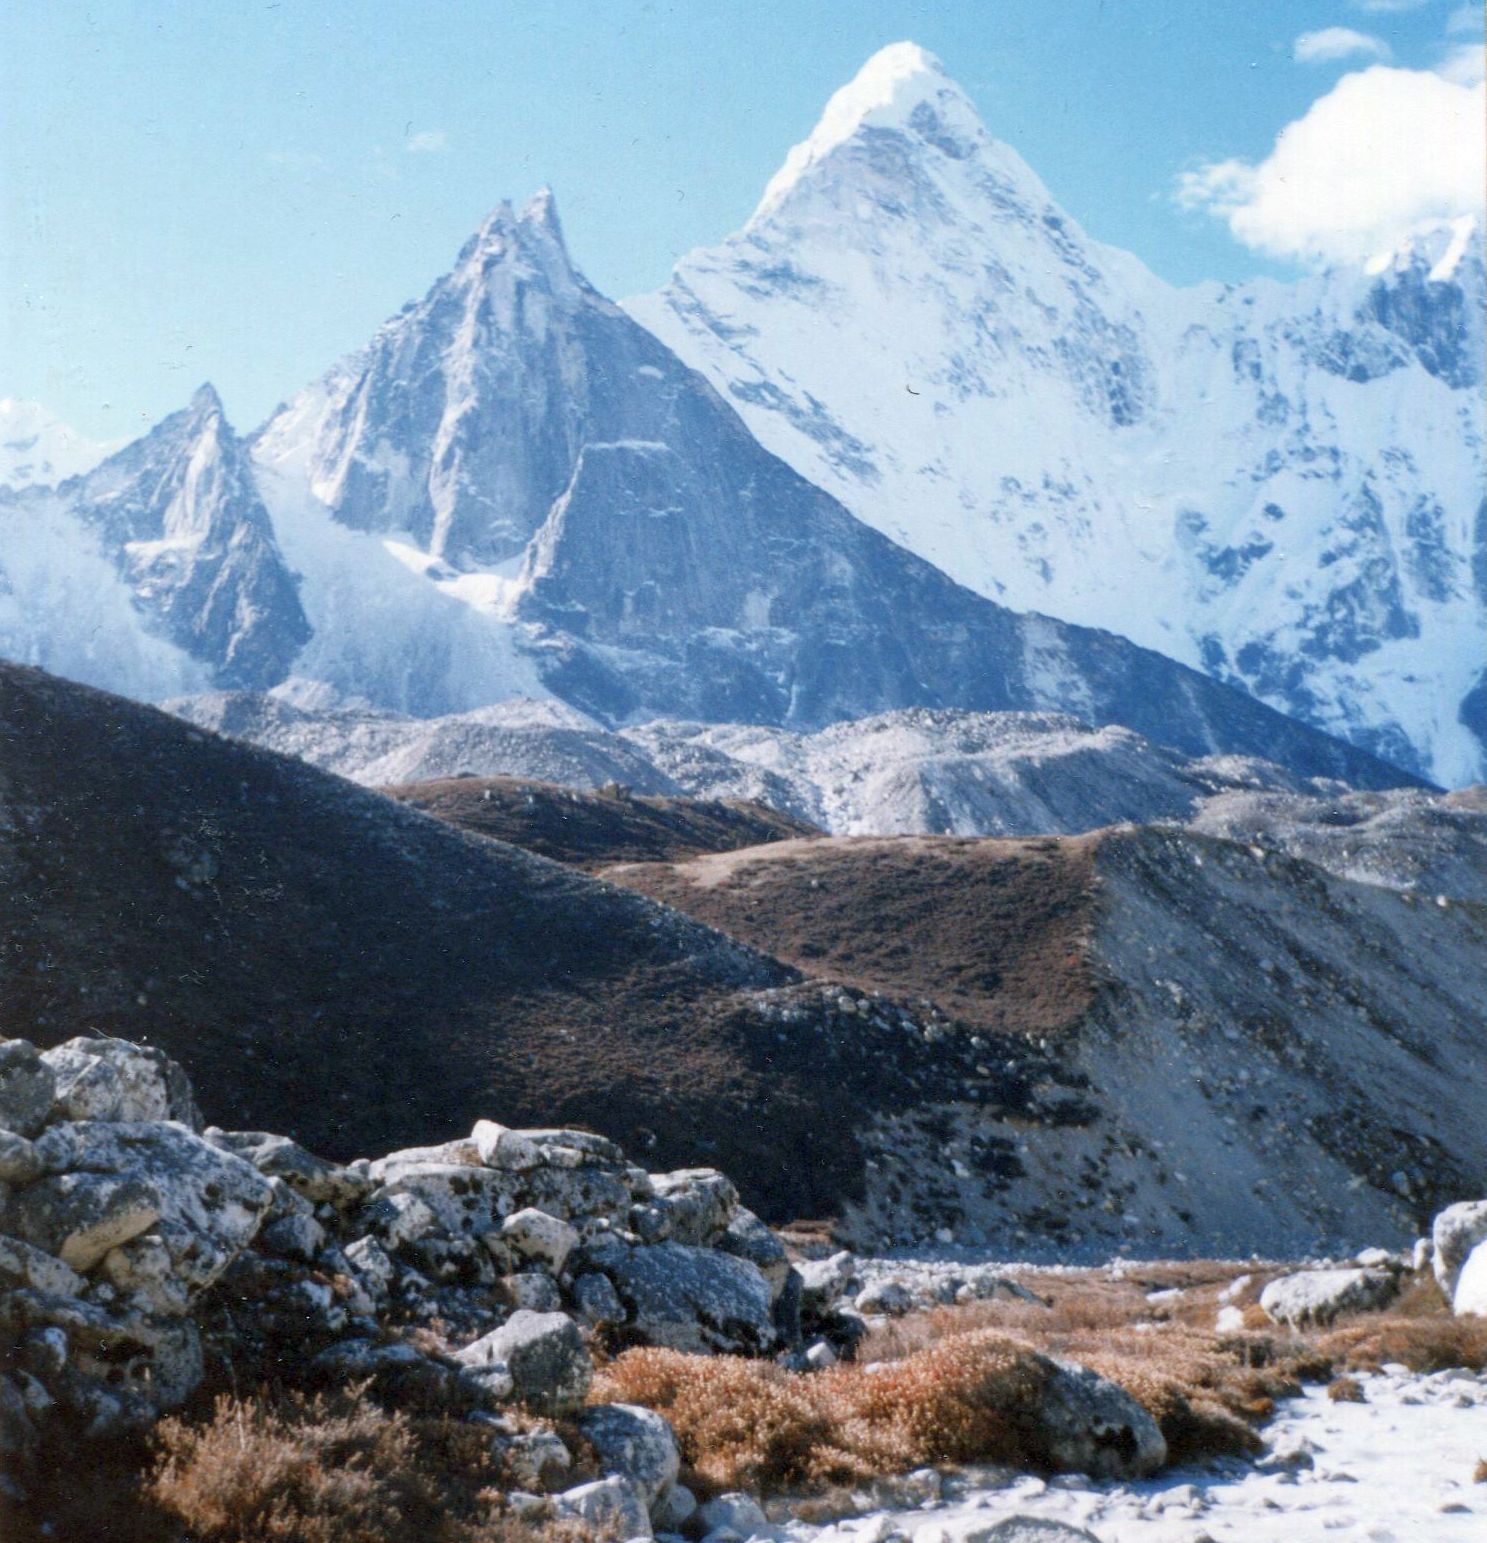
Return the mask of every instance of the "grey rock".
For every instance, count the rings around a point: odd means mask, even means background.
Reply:
[[[769,1283],[772,1295],[777,1301],[786,1284],[791,1267],[787,1252],[779,1237],[757,1216],[746,1208],[738,1205],[724,1231],[716,1240],[715,1246],[721,1251],[743,1259],[759,1269]]]
[[[698,1509],[698,1503],[692,1490],[677,1482],[668,1489],[652,1509],[652,1521],[658,1532],[678,1533],[695,1515]]]
[[[87,1284],[82,1275],[51,1253],[17,1238],[0,1235],[0,1293],[18,1289],[30,1289],[61,1297],[76,1297],[82,1294]]]
[[[592,1380],[594,1366],[575,1322],[562,1313],[539,1313],[519,1309],[504,1325],[457,1352],[456,1360],[470,1368],[501,1367],[510,1375],[514,1398],[544,1413],[563,1413],[582,1405]]]
[[[138,1121],[176,1121],[197,1132],[203,1123],[185,1070],[157,1048],[119,1039],[100,1037],[78,1037],[45,1052],[42,1058],[51,1068],[55,1078],[55,1100],[65,1120]]]
[[[597,1405],[584,1410],[576,1420],[580,1431],[594,1448],[604,1473],[622,1475],[633,1482],[652,1516],[678,1479],[680,1459],[673,1431],[664,1417],[652,1410],[635,1405]]]
[[[985,1526],[977,1525],[960,1537],[957,1543],[1101,1543],[1097,1536],[1077,1526],[1052,1519],[1026,1515],[1011,1515]]]
[[[679,1243],[696,1246],[710,1246],[726,1231],[738,1206],[737,1187],[716,1169],[699,1168],[650,1175],[654,1205],[663,1210],[669,1219],[668,1235]]]
[[[570,1254],[579,1241],[579,1234],[568,1223],[533,1207],[525,1207],[505,1218],[501,1225],[501,1237],[521,1260],[538,1262],[555,1275],[562,1271]]]
[[[757,1268],[743,1260],[709,1250],[668,1242],[605,1253],[597,1265],[609,1277],[626,1309],[625,1331],[634,1340],[691,1352],[764,1353],[775,1344],[770,1286]]]
[[[138,1178],[88,1173],[70,1173],[43,1178],[12,1197],[2,1221],[7,1231],[55,1256],[77,1271],[88,1272],[112,1249],[154,1226],[160,1220],[162,1200],[154,1186]]]
[[[312,1215],[296,1214],[279,1218],[266,1224],[261,1230],[258,1237],[259,1246],[274,1254],[308,1263],[313,1262],[326,1244],[326,1231]]]
[[[175,1270],[190,1289],[199,1291],[212,1283],[255,1234],[273,1199],[271,1183],[246,1161],[216,1147],[181,1124],[168,1122],[138,1123],[89,1121],[54,1127],[44,1140],[66,1150],[67,1180],[96,1174],[146,1184],[157,1200],[159,1233],[172,1253]],[[128,1239],[116,1237],[109,1246]]]
[[[101,1262],[100,1271],[102,1278],[124,1295],[139,1304],[144,1311],[160,1316],[180,1316],[188,1311],[192,1295],[191,1287],[175,1270],[172,1251],[159,1235],[147,1233],[109,1250]]]
[[[0,1039],[0,1127],[24,1137],[32,1137],[41,1131],[52,1111],[55,1089],[55,1076],[33,1044],[23,1039]]]
[[[763,1510],[752,1497],[742,1492],[727,1492],[708,1501],[700,1507],[697,1520],[705,1534],[726,1529],[746,1539],[768,1526],[768,1520]]]
[[[802,1312],[808,1317],[830,1311],[844,1296],[853,1277],[856,1267],[855,1257],[847,1251],[840,1251],[826,1259],[801,1261],[795,1266],[801,1278],[802,1300]]]
[[[640,1494],[629,1479],[616,1475],[570,1489],[555,1497],[554,1506],[559,1517],[571,1517],[589,1524],[606,1543],[627,1543],[633,1539],[648,1539],[653,1536],[649,1515]]]
[[[1400,1277],[1392,1270],[1353,1268],[1299,1272],[1270,1282],[1261,1293],[1260,1305],[1271,1319],[1294,1327],[1328,1324],[1343,1313],[1371,1310],[1387,1305],[1400,1291]]]
[[[43,1169],[42,1159],[35,1146],[31,1141],[10,1130],[0,1127],[0,1182],[9,1185],[24,1185],[39,1177]]]
[[[573,1282],[570,1291],[574,1307],[581,1319],[591,1327],[622,1324],[625,1318],[625,1309],[613,1284],[606,1275],[594,1270],[578,1276]]]
[[[1448,1300],[1453,1297],[1461,1269],[1477,1245],[1487,1237],[1487,1200],[1456,1203],[1446,1208],[1435,1217],[1432,1225],[1433,1267],[1436,1278]]]
[[[261,1132],[226,1131],[214,1128],[205,1132],[206,1138],[214,1144],[243,1158],[268,1177],[282,1179],[313,1205],[329,1204],[339,1209],[346,1209],[366,1201],[373,1187],[369,1178],[355,1170],[318,1157],[287,1137]]]
[[[1038,1413],[1038,1438],[1049,1466],[1062,1471],[1080,1473],[1103,1479],[1130,1479],[1155,1473],[1166,1462],[1167,1445],[1153,1417],[1126,1390],[1076,1363],[1054,1360],[1042,1395]]]

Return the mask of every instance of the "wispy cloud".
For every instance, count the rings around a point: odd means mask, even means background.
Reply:
[[[1487,167],[1487,145],[1481,132],[1487,96],[1480,77],[1456,79],[1443,72],[1377,66],[1348,74],[1279,134],[1269,154],[1257,162],[1231,158],[1182,174],[1177,191],[1179,202],[1222,218],[1239,241],[1264,253],[1316,263],[1363,262],[1396,249],[1414,235],[1470,213],[1482,219]]]
[[[448,133],[443,130],[428,130],[414,133],[405,140],[405,150],[410,154],[436,154],[444,151],[448,145]]]
[[[1320,63],[1356,57],[1362,57],[1380,60],[1387,58],[1390,51],[1387,44],[1377,37],[1346,27],[1335,26],[1304,33],[1297,37],[1293,45],[1293,59],[1301,63]]]

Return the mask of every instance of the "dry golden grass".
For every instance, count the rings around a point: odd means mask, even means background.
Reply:
[[[166,1418],[156,1428],[157,1459],[143,1487],[145,1500],[195,1543],[537,1543],[537,1539],[577,1543],[590,1535],[577,1525],[553,1522],[537,1527],[500,1513],[501,1472],[487,1431],[455,1420],[419,1418],[382,1409],[354,1387],[329,1397],[261,1393],[249,1398],[218,1397],[211,1418],[199,1425]]]
[[[1487,1459],[1479,1459],[1474,1469],[1473,1476],[1473,1482],[1478,1483],[1487,1483]]]
[[[650,1347],[625,1352],[601,1372],[591,1398],[645,1404],[668,1416],[691,1473],[709,1487],[775,1490],[848,1482],[934,1463],[1035,1461],[1028,1426],[1046,1376],[1045,1365],[1024,1345],[997,1333],[975,1331],[945,1338],[908,1357],[870,1372],[853,1364],[814,1374],[792,1373],[770,1363],[725,1357],[705,1358]]]
[[[1329,1400],[1336,1402],[1362,1403],[1367,1401],[1362,1386],[1356,1378],[1344,1375],[1333,1379],[1327,1386],[1326,1391]]]

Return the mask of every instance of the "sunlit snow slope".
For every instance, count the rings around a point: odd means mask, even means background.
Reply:
[[[1366,272],[1334,271],[1297,282],[1172,289],[1131,255],[1089,240],[1013,150],[989,137],[970,102],[929,54],[906,43],[883,50],[831,101],[813,135],[792,150],[745,229],[714,248],[689,254],[662,293],[628,302],[628,309],[728,396],[763,443],[883,532],[1004,605],[1112,629],[1248,689],[1275,706],[1448,783],[1487,776],[1487,503],[1484,499],[1483,264],[1481,231],[1464,222]]]

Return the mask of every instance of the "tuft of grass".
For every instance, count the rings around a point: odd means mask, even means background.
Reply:
[[[1487,1483],[1487,1459],[1479,1459],[1475,1467],[1473,1474],[1473,1483]]]
[[[209,1419],[195,1424],[174,1417],[161,1421],[155,1430],[156,1460],[143,1485],[144,1499],[195,1543],[539,1543],[581,1543],[588,1531],[567,1522],[528,1523],[501,1512],[500,1471],[487,1431],[456,1420],[422,1418],[384,1409],[367,1399],[362,1386],[327,1395],[263,1392],[250,1397],[219,1396]]]
[[[1355,1377],[1343,1375],[1334,1379],[1327,1385],[1326,1392],[1329,1399],[1334,1402],[1364,1403],[1366,1400],[1362,1386]]]

